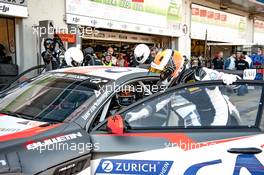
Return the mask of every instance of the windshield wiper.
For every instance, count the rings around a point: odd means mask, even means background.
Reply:
[[[26,115],[17,113],[12,111],[5,110],[1,110],[3,111],[0,111],[1,114],[4,114],[12,116],[19,118],[30,120],[34,119],[33,118]]]

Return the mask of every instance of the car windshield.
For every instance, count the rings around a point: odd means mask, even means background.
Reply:
[[[109,82],[109,80],[96,77],[61,73],[47,73],[39,77],[25,82],[4,92],[0,97],[0,113],[5,114],[12,116],[24,118],[32,120],[47,122],[62,122],[69,116],[78,108],[87,101],[95,99],[95,95],[96,91],[100,90],[103,86]]]

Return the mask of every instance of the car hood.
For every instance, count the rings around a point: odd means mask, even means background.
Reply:
[[[86,131],[74,122],[70,123],[61,123],[53,124],[42,122],[18,118],[6,115],[0,115],[0,174],[14,173],[36,174],[49,168],[55,165],[63,163],[66,160],[71,160],[83,155],[88,154],[90,150],[84,151],[81,155],[76,153],[76,151],[68,150],[61,150],[51,151],[45,146],[52,145],[50,146],[60,143],[71,145],[73,143],[80,144],[87,143],[91,142]],[[40,154],[44,155],[46,156],[40,156]],[[33,163],[38,162],[37,165]],[[48,157],[49,161],[46,161]]]
[[[46,124],[47,124],[46,122],[42,122],[30,120],[24,119],[19,118],[6,115],[4,115],[0,114],[0,137],[5,136],[10,134],[14,134],[14,133],[23,131],[36,127]]]

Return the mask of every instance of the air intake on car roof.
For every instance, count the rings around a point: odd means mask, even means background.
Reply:
[[[82,160],[78,160],[78,161],[66,164],[60,167],[55,170],[54,175],[71,175],[81,172],[84,168],[84,167],[88,160],[86,159]]]

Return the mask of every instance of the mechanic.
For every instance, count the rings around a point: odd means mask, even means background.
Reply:
[[[229,85],[236,81],[239,77],[235,75],[229,74],[221,73],[215,70],[210,69],[201,67],[192,68],[188,68],[188,63],[184,59],[179,52],[169,49],[165,49],[157,54],[156,58],[154,60],[151,64],[149,71],[151,72],[160,73],[160,80],[159,84],[164,86],[169,87],[176,85],[180,83],[185,83],[193,81],[218,80],[222,80],[225,84]],[[191,103],[196,105],[196,108],[192,108],[193,111],[191,116],[184,112],[185,111],[192,110],[190,109],[186,109],[182,111],[181,116],[184,121],[185,126],[196,125],[194,126],[199,126],[203,125],[207,126],[212,125],[227,125],[230,120],[230,115],[239,115],[234,105],[229,101],[227,97],[223,95],[218,87],[211,89],[207,88],[203,89],[196,89],[191,92],[188,92],[181,94],[183,98],[188,99]],[[135,54],[135,59],[141,63],[147,58],[149,52],[146,48],[139,45]],[[151,112],[150,111],[158,112],[161,108],[151,109],[153,110],[147,110],[148,106],[142,110],[145,112],[139,111],[144,117],[150,116],[146,114]],[[165,105],[172,101],[167,99],[166,99],[167,103],[162,102],[160,103]],[[135,119],[139,118],[141,116],[138,114],[134,115]],[[205,103],[200,103],[201,98],[203,98]],[[130,122],[134,120],[133,117],[129,117]]]
[[[83,54],[84,52],[84,60],[82,65],[85,66],[96,66],[103,65],[100,59],[98,59],[95,53],[93,48],[91,47],[87,47],[89,48],[84,49]]]
[[[81,50],[76,47],[72,47],[68,49],[65,53],[65,60],[68,67],[77,67],[82,65],[84,58],[84,56]]]

